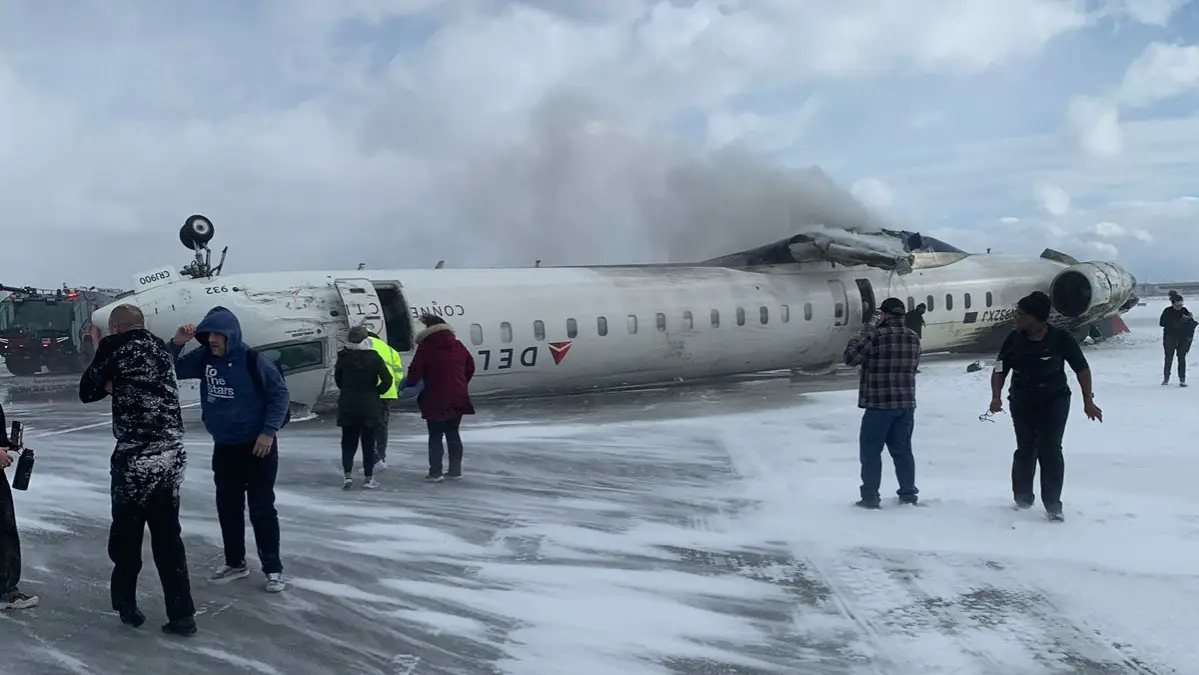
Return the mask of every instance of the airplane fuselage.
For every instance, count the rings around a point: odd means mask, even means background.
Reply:
[[[990,351],[1010,329],[1014,303],[1032,290],[1050,291],[1050,281],[1068,265],[1044,258],[934,253],[911,273],[902,275],[865,266],[847,267],[830,264],[778,265],[747,269],[677,265],[554,268],[314,271],[235,274],[196,279],[182,277],[170,267],[135,276],[135,293],[97,311],[95,324],[106,327],[109,308],[124,301],[139,305],[146,317],[148,330],[168,340],[180,324],[197,323],[214,305],[227,307],[240,317],[245,341],[276,360],[285,372],[294,403],[319,411],[336,399],[331,369],[350,325],[366,324],[411,360],[420,314],[442,315],[475,357],[474,395],[541,395],[743,374],[782,369],[825,370],[839,363],[847,340],[862,326],[864,315],[888,296],[927,305],[922,351]]]

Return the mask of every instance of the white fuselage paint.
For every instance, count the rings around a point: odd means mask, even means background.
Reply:
[[[410,331],[421,328],[415,319],[424,311],[442,314],[475,357],[476,371],[471,393],[526,395],[572,392],[784,369],[822,370],[839,363],[847,341],[863,323],[863,305],[857,280],[868,280],[877,303],[890,296],[929,304],[923,336],[924,352],[966,348],[1008,325],[1015,301],[1032,290],[1048,290],[1051,279],[1066,265],[1040,258],[993,255],[919,254],[925,258],[911,274],[901,275],[867,267],[848,268],[826,264],[774,266],[751,271],[707,266],[645,266],[556,268],[316,271],[237,274],[197,280],[175,276],[96,311],[95,325],[106,326],[109,308],[126,301],[139,305],[146,316],[149,331],[170,340],[179,324],[196,323],[215,305],[227,307],[239,317],[246,343],[264,350],[279,348],[294,403],[320,411],[336,394],[331,370],[351,321],[358,322],[355,306],[371,308],[373,287],[391,284],[401,288]],[[356,296],[349,290],[355,280],[368,289]],[[972,323],[965,320],[968,311],[978,313]]]

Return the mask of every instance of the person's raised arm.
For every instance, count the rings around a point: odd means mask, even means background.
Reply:
[[[186,344],[195,334],[195,325],[188,324],[180,327],[172,341],[168,344],[168,348],[174,360],[177,379],[198,379],[202,377],[204,368],[203,363],[204,351],[202,347],[194,350],[185,355],[181,356],[181,352]]]
[[[108,386],[114,376],[114,350],[110,338],[115,336],[111,336],[101,340],[92,361],[81,376],[79,387],[79,397],[82,403],[90,403],[102,400],[109,395]]]

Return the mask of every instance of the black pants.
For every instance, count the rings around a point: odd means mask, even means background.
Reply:
[[[343,470],[346,476],[351,476],[354,460],[360,442],[362,448],[364,477],[373,478],[373,469],[376,462],[375,449],[376,431],[375,427],[360,425],[342,426],[342,434],[341,445]]]
[[[445,421],[426,420],[428,433],[429,476],[441,476],[443,472],[442,460],[444,455],[443,436],[449,451],[449,476],[456,476],[461,475],[461,466],[463,455],[463,444],[459,432],[462,416]]]
[[[7,476],[4,472],[0,471],[0,598],[17,590],[21,577],[22,560],[12,492]]]
[[[218,444],[214,446],[212,464],[216,489],[216,503],[227,565],[237,567],[245,565],[245,512],[248,503],[249,516],[263,572],[269,574],[282,572],[280,553],[280,528],[275,503],[275,485],[278,468],[278,443],[276,438],[268,455],[259,459],[252,454],[255,441],[228,445]]]
[[[388,426],[390,414],[390,405],[396,399],[381,399],[381,412],[379,420],[374,428],[374,450],[377,461],[385,461],[388,441]]]
[[[1064,479],[1065,462],[1062,447],[1062,441],[1069,414],[1071,396],[1069,394],[1042,400],[1012,401],[1010,407],[1017,443],[1012,466],[1012,488],[1015,501],[1031,505],[1035,500],[1033,485],[1038,463],[1041,470],[1040,480],[1042,504],[1047,507],[1060,506]]]
[[[1170,335],[1163,337],[1164,357],[1163,380],[1168,379],[1174,359],[1176,354],[1178,360],[1177,371],[1180,382],[1186,380],[1186,358],[1191,346],[1191,340],[1184,338],[1180,338]]]
[[[173,486],[154,491],[141,503],[113,501],[108,553],[114,565],[110,585],[112,608],[120,613],[137,607],[136,594],[137,581],[142,567],[142,548],[144,533],[147,527],[150,532],[153,558],[162,584],[168,619],[172,621],[191,617],[195,614],[179,517],[180,501],[178,491]]]

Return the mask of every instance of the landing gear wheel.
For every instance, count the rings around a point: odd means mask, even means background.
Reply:
[[[188,217],[181,229],[179,235],[180,241],[184,247],[193,251],[197,245],[202,246],[206,245],[214,236],[214,226],[207,217],[198,214]]]

